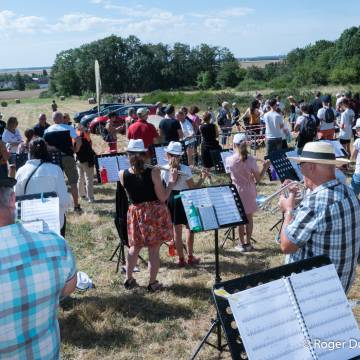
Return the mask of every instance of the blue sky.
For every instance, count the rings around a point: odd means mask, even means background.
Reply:
[[[99,39],[111,34],[122,36],[135,35],[145,42],[160,42],[171,44],[178,41],[192,45],[203,43],[228,47],[238,57],[285,54],[293,48],[301,47],[320,39],[335,40],[345,28],[359,25],[360,1],[352,0],[342,2],[331,0],[305,0],[299,1],[267,0],[180,0],[71,0],[50,1],[40,0],[0,0],[0,68],[40,66],[52,65],[56,55],[60,51],[79,46],[84,43]]]

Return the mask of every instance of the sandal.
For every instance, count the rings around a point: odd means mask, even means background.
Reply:
[[[130,278],[125,281],[123,285],[124,285],[125,289],[129,290],[134,288],[138,286],[138,285],[135,279],[134,278]]]
[[[183,258],[179,258],[178,263],[178,267],[182,268],[185,267],[186,264],[184,258],[182,257]]]
[[[163,285],[156,280],[156,281],[148,285],[147,290],[150,292],[154,292],[159,291],[163,289]]]
[[[244,245],[244,246],[246,250],[246,252],[250,252],[255,251],[255,248],[249,243],[247,244]]]
[[[197,265],[200,263],[200,258],[198,257],[192,256],[194,255],[189,255],[188,258],[188,265],[192,266]]]

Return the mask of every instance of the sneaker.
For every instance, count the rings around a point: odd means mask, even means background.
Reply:
[[[181,268],[185,267],[186,263],[184,258],[179,258],[178,262],[178,266]]]
[[[239,252],[245,252],[247,251],[245,246],[243,245],[238,245],[234,247],[234,251],[235,250]]]
[[[83,211],[81,207],[80,206],[79,204],[78,206],[74,207],[74,213],[81,214]]]
[[[189,256],[188,259],[188,265],[192,266],[197,265],[200,263],[200,258],[198,257],[193,256]]]

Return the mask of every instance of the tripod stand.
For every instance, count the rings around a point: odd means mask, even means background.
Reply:
[[[217,311],[216,318],[211,320],[211,325],[208,330],[206,334],[198,346],[193,353],[191,360],[194,360],[200,351],[204,344],[208,345],[216,349],[220,352],[224,350],[227,344],[222,344],[222,330],[220,318]],[[215,285],[221,282],[220,272],[219,259],[219,254],[218,233],[218,229],[214,229],[215,249]],[[208,338],[216,328],[217,341],[216,345],[212,344],[213,343],[208,342]]]

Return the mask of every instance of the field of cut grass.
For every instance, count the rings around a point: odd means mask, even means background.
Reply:
[[[97,288],[84,293],[76,292],[65,308],[59,310],[62,344],[62,359],[70,359],[108,360],[113,359],[133,360],[172,359],[189,359],[192,352],[206,332],[215,313],[210,291],[214,281],[214,240],[212,231],[195,236],[195,250],[202,260],[198,267],[178,269],[173,258],[169,257],[167,248],[163,246],[161,250],[161,267],[158,279],[167,286],[163,292],[149,294],[145,289],[148,282],[147,268],[139,262],[140,272],[135,275],[141,287],[133,291],[126,291],[122,286],[124,276],[120,273],[115,273],[115,263],[108,261],[118,242],[118,236],[113,221],[115,209],[115,188],[113,184],[101,185],[95,184],[95,196],[96,200],[95,204],[81,203],[84,212],[81,216],[68,212],[68,225],[66,238],[76,256],[78,268],[90,275]],[[256,251],[245,255],[233,251],[233,243],[229,240],[220,252],[220,266],[222,280],[231,279],[283,264],[284,258],[274,240],[276,232],[268,230],[278,219],[280,215],[258,212],[255,217],[254,239]],[[1,110],[6,118],[12,114],[18,117],[21,131],[35,124],[39,112],[45,112],[50,116],[50,100],[45,99],[26,102],[19,104],[10,103],[8,107]],[[84,102],[76,99],[68,99],[63,102],[58,101],[59,110],[69,112],[72,116],[76,111],[91,107]],[[212,347],[204,346],[197,359],[207,360],[216,359],[230,359],[229,353],[225,353],[220,357]],[[277,183],[270,183],[266,178],[257,189],[260,194],[270,194],[278,187]],[[359,298],[360,282],[358,278],[349,295],[351,299]],[[92,136],[97,153],[105,150],[104,142],[96,136]],[[227,183],[228,177],[213,178],[213,183]],[[119,139],[119,148],[125,144],[124,139]],[[146,259],[147,255],[144,249],[141,254]],[[223,238],[223,229],[220,233],[220,243]],[[355,310],[358,320],[360,315],[359,311]]]

